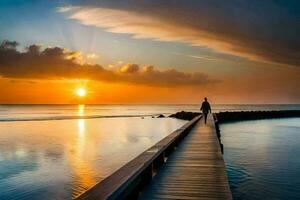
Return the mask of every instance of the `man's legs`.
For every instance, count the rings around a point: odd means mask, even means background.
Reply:
[[[207,117],[208,113],[204,113],[205,125],[207,121]]]

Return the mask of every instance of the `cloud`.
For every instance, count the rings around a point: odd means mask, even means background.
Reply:
[[[86,55],[87,59],[95,59],[99,58],[99,55],[98,55],[94,53],[89,53],[88,55],[87,53],[87,57]]]
[[[139,72],[139,70],[140,70],[138,65],[136,64],[127,64],[125,65],[120,68],[120,72],[123,73],[131,74]]]
[[[75,9],[73,8],[77,8],[76,7],[69,5],[61,7],[60,7],[56,9],[58,13],[59,12],[67,12],[73,10]]]
[[[218,81],[210,78],[205,74],[197,72],[193,73],[181,72],[174,69],[162,70],[155,69],[153,66],[146,66],[142,67],[136,64],[120,64],[117,69],[113,68],[107,69],[100,65],[96,64],[90,64],[83,61],[81,53],[58,47],[50,47],[42,48],[42,46],[33,44],[22,51],[17,50],[18,43],[13,41],[3,41],[0,47],[0,76],[9,78],[32,79],[88,79],[105,82],[127,83],[148,85],[151,86],[171,86],[194,85],[203,85],[212,83]]]
[[[107,31],[115,33],[131,34],[135,38],[148,38],[165,41],[178,41],[200,46],[206,46],[220,52],[225,52],[236,56],[245,57],[257,61],[287,65],[300,66],[300,39],[298,35],[300,31],[300,3],[296,1],[292,0],[265,1],[257,0],[250,1],[246,0],[239,0],[225,1],[213,0],[207,1],[201,0],[197,1],[191,0],[182,1],[178,0],[167,1],[163,0],[145,0],[141,1],[129,0],[125,0],[105,1],[87,1],[88,3],[78,5],[73,7],[59,8],[60,12],[67,13],[69,19],[76,20],[83,24],[103,28]]]

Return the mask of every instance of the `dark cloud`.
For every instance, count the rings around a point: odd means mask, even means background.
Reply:
[[[1,43],[1,47],[7,49],[15,49],[18,45],[19,44],[15,41],[6,41],[8,40],[4,41]]]
[[[169,41],[180,41],[189,43],[194,45],[207,46],[215,50],[260,61],[271,62],[286,65],[300,66],[300,1],[292,0],[233,0],[229,1],[211,0],[171,0],[167,1],[163,0],[105,0],[101,1],[77,1],[76,7],[61,8],[60,12],[69,12],[69,18],[77,20],[84,24],[104,28],[108,31],[119,33],[127,33],[131,34],[136,38],[151,38]]]
[[[151,66],[141,67],[136,64],[127,64],[115,70],[109,70],[97,64],[89,64],[83,61],[79,52],[72,51],[58,47],[51,47],[43,48],[38,45],[31,45],[24,51],[18,51],[16,48],[18,43],[4,40],[0,46],[0,76],[11,78],[34,79],[89,79],[106,82],[123,82],[156,86],[171,86],[194,85],[202,85],[217,81],[212,79],[202,73],[187,73],[178,71],[174,69],[164,70],[158,70]]]

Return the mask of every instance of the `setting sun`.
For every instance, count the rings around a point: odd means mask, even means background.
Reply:
[[[77,96],[82,97],[86,96],[86,90],[83,88],[78,88],[76,91]]]

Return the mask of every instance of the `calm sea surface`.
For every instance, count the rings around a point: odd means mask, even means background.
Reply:
[[[190,111],[199,111],[199,105],[0,105],[0,199],[72,199],[105,178],[129,161],[175,130],[183,125],[186,121],[168,118],[152,118],[152,116],[163,114],[167,115],[181,110]],[[222,132],[224,136],[225,154],[231,184],[236,197],[243,197],[248,189],[269,191],[267,185],[287,184],[284,186],[292,191],[300,189],[291,185],[298,183],[297,170],[300,166],[295,157],[300,149],[300,138],[296,138],[299,131],[299,119],[286,119],[282,121],[265,120],[257,122],[246,122],[222,125]],[[300,105],[213,105],[213,112],[243,110],[277,110],[300,109]],[[259,190],[257,184],[250,187],[245,186],[251,183],[252,177],[264,179],[258,182]],[[265,142],[264,151],[258,146],[253,147],[248,143],[255,144],[250,140],[258,137],[254,140],[261,145]],[[238,129],[242,125],[246,126],[250,127],[248,135]],[[271,179],[267,178],[277,176],[276,172],[283,174],[280,179]],[[252,165],[260,172],[256,174],[252,170]],[[260,133],[270,129],[275,131]],[[257,127],[253,131],[253,123]],[[282,172],[282,168],[288,169]],[[278,134],[274,134],[276,129]],[[277,157],[275,153],[280,153]],[[262,163],[257,163],[260,159]]]
[[[230,185],[234,199],[253,200],[264,200],[268,199],[289,200],[300,199],[300,118],[289,118],[291,119],[258,120],[232,123],[220,125],[222,140],[224,147],[224,156],[226,164],[227,172],[230,181]]]

